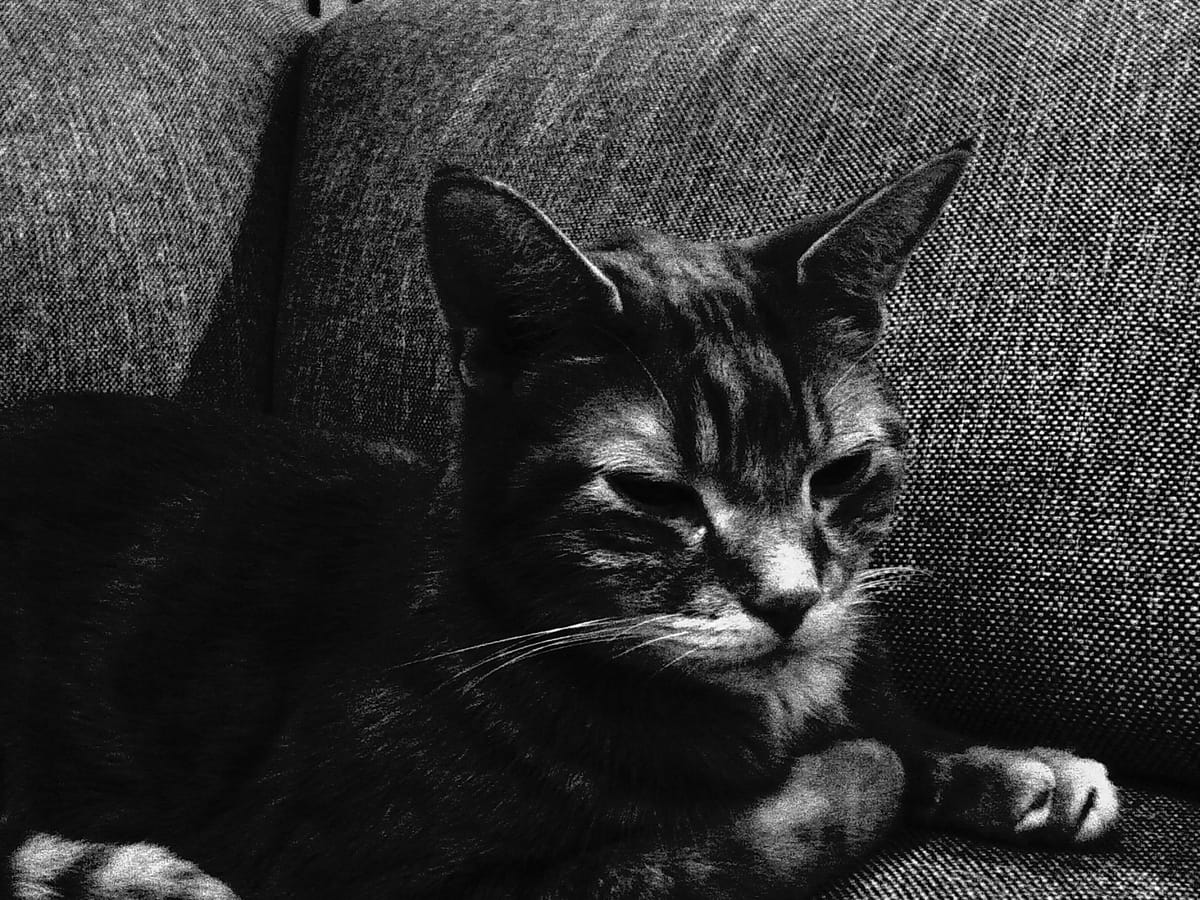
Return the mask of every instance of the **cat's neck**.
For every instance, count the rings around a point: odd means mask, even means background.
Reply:
[[[793,750],[792,737],[771,717],[770,700],[749,689],[736,690],[693,679],[681,671],[656,674],[647,666],[638,667],[603,645],[582,645],[517,660],[517,652],[480,665],[490,651],[448,656],[442,662],[443,678],[458,685],[460,701],[484,722],[497,741],[511,741],[515,752],[524,753],[533,748],[553,755],[545,771],[561,771],[576,791],[595,791],[613,799],[624,795],[632,806],[650,790],[659,804],[673,792],[684,806],[695,800],[697,791],[711,798],[753,793],[783,777]],[[461,646],[492,643],[522,632],[522,626],[500,611],[510,607],[503,578],[489,578],[487,569],[468,568],[449,571],[440,599],[461,614],[454,633]]]

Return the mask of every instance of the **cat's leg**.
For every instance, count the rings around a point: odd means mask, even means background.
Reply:
[[[1062,847],[1083,846],[1113,833],[1119,818],[1119,798],[1103,764],[1062,749],[994,747],[921,720],[894,689],[888,647],[874,636],[863,642],[860,673],[870,676],[856,679],[850,702],[862,731],[895,749],[903,759],[908,779],[907,812],[923,824],[971,832],[995,839]]]
[[[8,858],[9,895],[16,900],[239,900],[232,890],[191,863],[181,859],[162,847],[149,844],[111,844],[76,841],[49,834],[34,834],[22,843]]]
[[[1113,833],[1119,817],[1118,793],[1102,763],[1063,750],[1046,748],[1008,749],[974,744],[961,750],[925,749],[909,763],[912,779],[912,812],[918,820],[929,824],[973,831],[992,838],[1061,846],[1082,846]]]
[[[855,864],[888,832],[899,813],[904,787],[903,767],[897,754],[877,741],[860,740],[835,744],[823,753],[799,758],[786,784],[777,793],[738,813],[729,824],[676,845],[615,847],[574,859],[535,884],[481,886],[477,897],[537,897],[541,900],[567,900],[584,897],[618,900],[664,900],[682,898],[708,900],[752,900],[778,897],[797,898],[808,895],[835,873]]]
[[[756,804],[735,820],[732,830],[735,845],[745,848],[756,861],[756,869],[766,875],[764,882],[797,897],[796,888],[815,888],[830,876],[854,864],[867,854],[892,828],[899,816],[906,785],[903,762],[891,748],[874,740],[841,741],[820,754],[799,757],[783,790]],[[734,869],[730,896],[743,897],[744,870]]]

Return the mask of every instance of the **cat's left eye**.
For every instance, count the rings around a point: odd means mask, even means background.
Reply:
[[[813,497],[832,497],[849,493],[859,486],[870,471],[873,453],[869,450],[861,450],[834,459],[818,467],[810,476],[810,489]]]
[[[647,512],[666,517],[688,516],[693,517],[702,512],[700,498],[692,488],[685,484],[632,473],[609,473],[606,479],[611,488],[624,499]]]

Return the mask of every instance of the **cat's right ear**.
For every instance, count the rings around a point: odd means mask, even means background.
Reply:
[[[507,386],[528,359],[565,327],[589,320],[601,324],[621,314],[621,303],[615,286],[539,209],[507,185],[477,175],[462,167],[446,167],[435,173],[425,197],[425,231],[429,268],[450,333],[453,363],[464,384],[473,390]]]

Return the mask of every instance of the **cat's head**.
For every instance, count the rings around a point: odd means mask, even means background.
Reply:
[[[882,301],[949,196],[972,152],[967,144],[955,146],[873,194],[780,232],[743,240],[697,244],[649,231],[632,231],[595,247],[578,248],[537,208],[506,186],[453,167],[437,173],[427,195],[427,239],[431,270],[451,335],[453,363],[464,390],[462,464],[464,515],[472,572],[524,630],[550,630],[560,649],[574,642],[640,664],[720,677],[722,671],[773,670],[797,660],[841,657],[852,644],[856,583],[870,549],[887,532],[901,479],[904,426],[871,357],[884,323]]]

